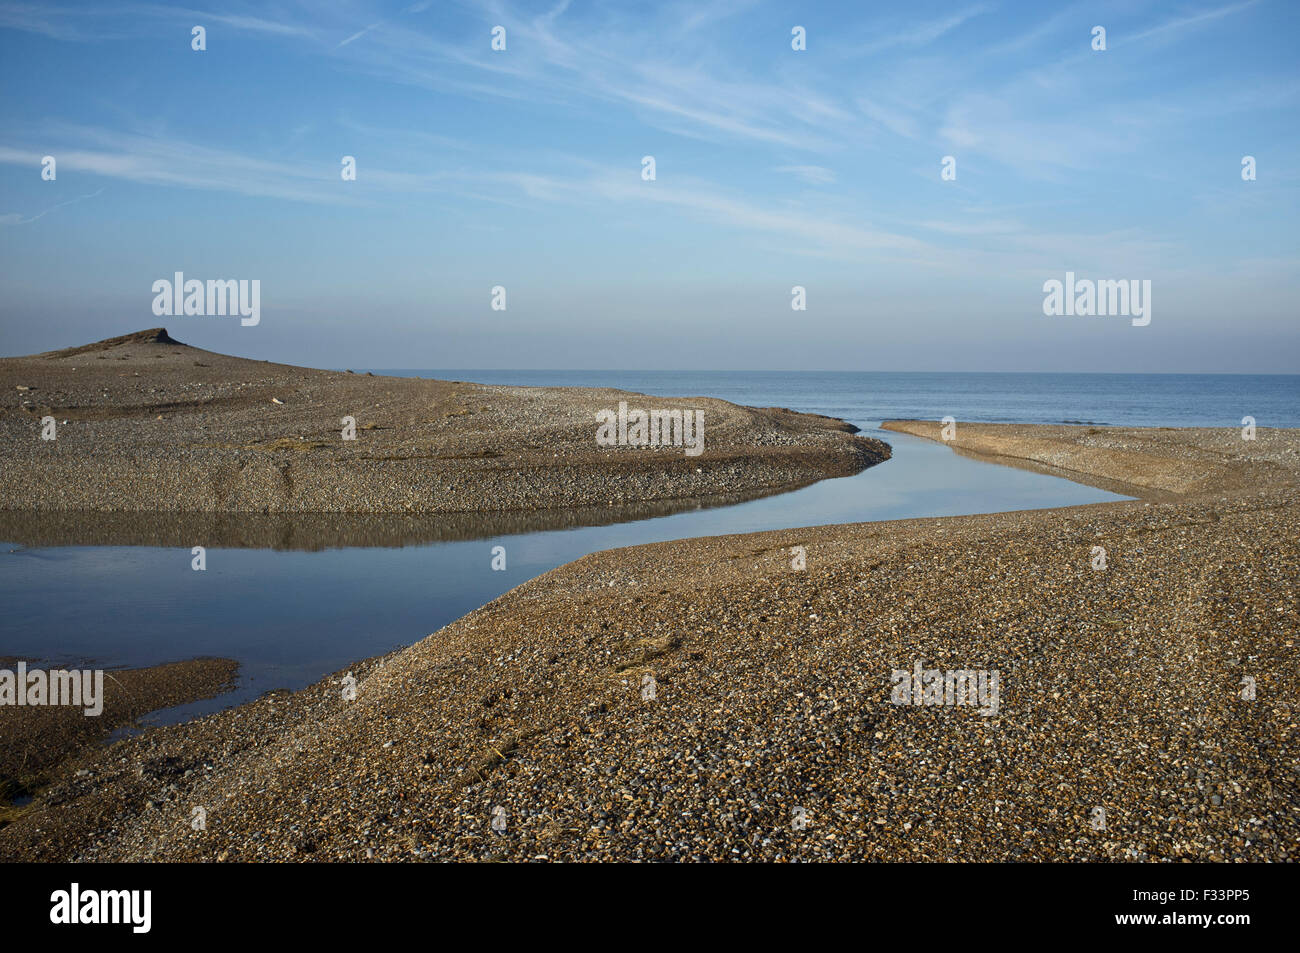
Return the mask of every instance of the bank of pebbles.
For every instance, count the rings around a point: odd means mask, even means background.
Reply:
[[[75,348],[0,361],[0,510],[270,513],[489,513],[711,498],[792,488],[830,476],[850,475],[889,457],[887,444],[859,436],[843,421],[785,410],[749,408],[705,397],[664,398],[593,388],[506,387],[316,370],[231,357],[182,345],[160,328]],[[616,410],[622,400],[632,409],[700,410],[704,421],[703,453],[688,456],[684,447],[597,446],[597,411]],[[55,419],[56,440],[41,440],[42,420]],[[343,439],[344,417],[354,418],[356,440]]]

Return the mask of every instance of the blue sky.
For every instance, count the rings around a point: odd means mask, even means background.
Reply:
[[[1227,2],[792,4],[749,2],[500,4],[476,3],[41,4],[0,3],[0,354],[33,353],[164,323],[179,340],[229,353],[326,367],[408,367],[1295,372],[1300,366],[1300,5],[1286,0]],[[188,277],[260,279],[263,320],[153,316],[151,283],[179,271]],[[1043,282],[1069,270],[1084,278],[1152,280],[1152,320],[1043,315]],[[807,311],[790,310],[792,286],[807,288]],[[492,286],[507,288],[507,311],[490,309]],[[342,156],[356,156],[357,181],[341,180]],[[57,158],[57,180],[41,180],[42,156]],[[1257,180],[1241,180],[1242,156],[1256,157]],[[641,180],[642,156],[656,157],[656,181]],[[205,26],[207,50],[191,50],[192,26]],[[506,27],[506,51],[491,50],[493,26]],[[806,28],[807,50],[791,50],[793,26]],[[1106,51],[1091,49],[1095,25],[1106,27]],[[956,180],[939,176],[945,155],[956,158]]]

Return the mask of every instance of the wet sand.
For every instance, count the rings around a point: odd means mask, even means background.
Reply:
[[[357,696],[343,693],[342,672],[309,688],[85,752],[62,768],[34,803],[46,808],[0,830],[0,858],[66,860],[817,860],[1296,860],[1300,833],[1300,605],[1300,502],[1291,461],[1300,447],[1300,431],[1273,431],[1256,443],[1225,444],[1226,431],[1041,428],[985,428],[977,449],[1167,493],[1166,499],[979,516],[855,524],[671,542],[592,554],[529,582],[407,649],[351,666]],[[1001,698],[991,715],[969,706],[894,704],[892,673],[924,667],[999,673]],[[190,829],[193,806],[208,810],[207,830]],[[79,784],[75,770],[94,770],[97,784]]]

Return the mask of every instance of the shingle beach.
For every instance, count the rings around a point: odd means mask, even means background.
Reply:
[[[507,387],[318,370],[231,357],[179,344],[160,328],[45,354],[0,360],[0,459],[5,475],[0,497],[2,510],[399,514],[486,513],[702,500],[791,489],[826,477],[849,475],[889,457],[886,443],[853,435],[856,428],[842,421],[779,409],[748,408],[706,397],[658,398],[607,389]],[[702,453],[688,455],[683,447],[598,446],[596,413],[617,410],[623,401],[633,409],[699,410],[704,422]],[[46,417],[54,419],[55,440],[40,440]],[[352,418],[356,440],[344,439],[344,417]]]
[[[0,832],[0,859],[81,861],[912,860],[1295,861],[1300,837],[1300,610],[1295,591],[1300,572],[1300,431],[1261,429],[1253,442],[1234,431],[958,425],[958,449],[1139,488],[1147,499],[1053,510],[817,527],[673,542],[595,553],[532,580],[406,649],[355,664],[298,693],[280,693],[186,724],[148,730],[107,747],[89,747],[58,765],[30,805]],[[996,673],[1000,693],[993,706],[898,703],[896,673],[920,669]],[[492,406],[502,390],[459,384],[459,406]],[[811,429],[815,443],[846,453],[840,431]],[[890,428],[937,437],[937,424],[893,421]],[[780,466],[803,473],[797,441]],[[191,826],[194,807],[206,811],[206,830]],[[380,392],[397,384],[357,379]]]

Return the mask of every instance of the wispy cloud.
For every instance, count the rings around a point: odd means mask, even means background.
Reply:
[[[1123,35],[1118,38],[1120,45],[1136,42],[1153,37],[1173,34],[1241,12],[1256,6],[1259,0],[1243,0],[1245,1],[1215,8],[1186,16],[1173,18],[1136,33]]]
[[[419,121],[404,127],[390,115],[362,123],[340,118],[345,140],[372,143],[353,188],[339,183],[337,156],[309,155],[309,136],[287,125],[260,139],[261,155],[166,135],[70,126],[55,130],[61,167],[128,181],[315,203],[360,204],[422,193],[498,204],[563,203],[586,209],[596,200],[672,206],[688,221],[709,221],[783,239],[792,253],[852,256],[874,251],[926,260],[939,244],[966,238],[1032,242],[1034,216],[1014,217],[994,198],[981,220],[953,221],[941,205],[884,218],[891,190],[866,189],[846,158],[864,156],[935,181],[941,154],[957,154],[963,178],[939,198],[966,194],[969,170],[1008,167],[1018,183],[1058,186],[1087,172],[1125,168],[1124,160],[1148,150],[1155,130],[1172,142],[1197,133],[1205,117],[1244,108],[1291,108],[1297,100],[1297,82],[1238,76],[1147,91],[1137,57],[1100,59],[1088,49],[1089,6],[1080,4],[1037,18],[1038,7],[970,3],[935,19],[870,21],[841,36],[817,36],[816,55],[790,52],[785,33],[738,50],[715,29],[758,6],[750,0],[682,1],[645,10],[554,2],[542,9],[507,0],[433,7],[426,1],[388,10],[365,1],[320,10],[292,1],[266,9],[240,3],[211,10],[138,3],[119,8],[49,7],[0,1],[0,25],[70,40],[139,28],[142,21],[208,22],[297,45],[327,72],[397,85],[417,100],[525,104],[539,114],[598,129],[634,130],[635,156],[671,135],[730,147],[725,159],[697,158],[696,172],[720,160],[728,170],[685,179],[679,167],[648,190],[582,158],[566,159],[574,173],[546,174],[535,167],[550,143],[506,148],[489,136],[473,141],[431,132]],[[1244,0],[1152,22],[1146,13],[1137,32],[1111,31],[1112,47],[1148,41],[1161,48],[1260,4]],[[50,139],[8,131],[0,162],[36,163]],[[509,53],[491,53],[488,29],[499,22],[509,29]],[[818,210],[782,205],[787,198],[813,205],[833,193],[837,203]],[[314,115],[311,139],[329,142],[328,121]],[[774,172],[815,189],[772,187]],[[1037,207],[1050,206],[1055,196],[1039,190]],[[871,54],[871,69],[851,65]],[[994,42],[961,42],[975,33]]]
[[[836,180],[836,174],[831,170],[822,166],[812,165],[792,165],[775,167],[774,171],[793,175],[807,183],[815,185],[826,185],[833,184]]]
[[[828,216],[772,208],[726,192],[708,181],[686,177],[674,185],[663,182],[646,183],[626,172],[605,169],[566,179],[557,176],[505,174],[487,177],[504,186],[513,186],[538,199],[579,204],[617,203],[663,205],[676,208],[696,220],[748,232],[778,234],[799,248],[851,258],[866,252],[906,252],[914,255],[932,250],[924,241],[898,232],[875,228],[861,222],[848,222]]]
[[[146,32],[149,19],[165,19],[183,21],[190,25],[220,24],[235,30],[315,40],[317,32],[306,24],[267,19],[254,10],[248,13],[215,11],[157,4],[125,4],[117,6],[90,4],[63,7],[22,3],[1,3],[0,8],[0,29],[13,29],[71,42],[90,42],[117,39]]]
[[[273,161],[247,156],[231,150],[212,148],[177,139],[156,137],[78,126],[56,126],[47,138],[68,144],[66,148],[50,147],[61,169],[153,185],[214,190],[246,195],[314,202],[348,202],[347,192],[334,186],[338,179],[337,171],[299,162]],[[0,163],[39,167],[42,151],[0,145]]]
[[[929,45],[978,15],[989,12],[992,8],[988,3],[979,3],[943,17],[910,26],[896,25],[888,29],[881,29],[881,38],[862,47],[860,51],[863,55],[875,54],[896,47],[915,49]]]
[[[35,221],[56,210],[100,195],[105,190],[101,189],[93,193],[76,197],[54,205],[33,215],[25,216],[20,213],[14,213],[0,214],[0,226],[24,225]]]
[[[378,21],[347,37],[337,44],[337,48],[342,48],[361,38],[375,29],[383,25],[383,21]]]
[[[560,4],[540,16],[523,12],[506,3],[489,5],[490,20],[507,26],[508,53],[493,56],[487,49],[487,32],[471,47],[404,24],[381,22],[366,28],[367,41],[338,50],[344,64],[384,79],[439,92],[449,91],[480,98],[529,100],[548,105],[585,103],[589,109],[607,109],[612,105],[630,109],[641,120],[676,134],[706,139],[745,141],[812,151],[825,150],[841,136],[853,113],[834,96],[798,85],[739,75],[724,76],[709,68],[712,57],[706,30],[700,37],[688,30],[677,45],[648,51],[644,35],[665,32],[680,36],[683,19],[696,25],[736,14],[745,5],[723,3],[695,9],[694,15],[673,20],[671,7],[660,13],[657,23],[636,23],[611,15],[605,21],[570,29],[559,28],[568,4]]]
[[[820,216],[772,209],[725,192],[700,179],[680,179],[680,184],[644,183],[626,170],[602,169],[575,155],[557,163],[579,172],[567,177],[520,171],[456,170],[417,172],[365,167],[361,175],[372,198],[385,194],[406,199],[422,193],[444,194],[477,201],[517,204],[518,199],[583,207],[609,202],[670,205],[699,220],[744,230],[779,234],[817,249],[851,255],[866,250],[921,250],[925,244],[905,235]],[[323,163],[274,161],[176,139],[122,133],[90,127],[56,127],[58,140],[76,139],[81,146],[54,150],[62,169],[153,185],[202,189],[296,201],[355,204],[352,190],[339,180],[337,168]],[[778,169],[819,185],[835,181],[833,172],[818,166],[786,166]],[[0,163],[40,167],[40,152],[0,146]],[[8,215],[6,224],[24,223]]]

